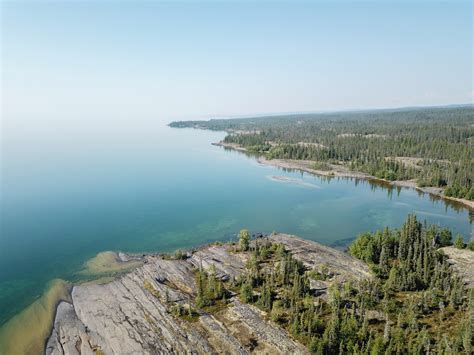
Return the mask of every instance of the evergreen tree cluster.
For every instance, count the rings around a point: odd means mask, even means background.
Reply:
[[[216,274],[215,266],[212,264],[208,271],[202,269],[198,270],[196,275],[197,295],[195,302],[197,307],[202,308],[211,306],[215,305],[217,301],[223,300],[225,301],[227,294],[227,292],[221,279],[218,278]]]
[[[392,231],[387,228],[383,231],[379,231],[373,234],[367,233],[361,235],[350,245],[349,250],[352,255],[368,263],[372,268],[380,280],[384,282],[385,291],[393,293],[395,291],[412,291],[435,290],[442,291],[446,298],[457,301],[451,304],[455,307],[462,303],[462,283],[451,270],[445,256],[438,251],[439,247],[451,245],[451,232],[447,229],[442,229],[435,225],[427,226],[418,221],[415,215],[410,215],[401,229]]]
[[[369,264],[374,272],[374,278],[358,281],[349,281],[342,284],[332,281],[333,275],[325,268],[309,270],[280,244],[260,239],[251,244],[245,273],[229,287],[235,289],[242,301],[253,304],[265,311],[270,319],[289,331],[295,339],[307,345],[310,351],[317,354],[393,354],[416,353],[453,354],[471,354],[473,350],[473,331],[471,318],[474,313],[474,294],[467,291],[462,281],[453,272],[439,248],[451,243],[451,234],[448,230],[420,223],[415,216],[409,216],[402,228],[395,230],[386,229],[372,234],[366,233],[359,236],[350,247],[350,253]],[[311,279],[324,280],[330,285],[325,298],[320,296],[320,292],[310,287]]]

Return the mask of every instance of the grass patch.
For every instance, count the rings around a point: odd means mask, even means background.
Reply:
[[[194,308],[189,305],[186,305],[176,304],[170,308],[170,312],[174,317],[183,319],[184,320],[190,322],[195,322],[199,320],[199,314]]]
[[[163,254],[162,257],[165,260],[184,260],[188,258],[188,257],[187,253],[181,250],[177,250],[172,254]]]
[[[214,304],[207,306],[203,307],[202,310],[208,313],[213,314],[217,313],[222,310],[226,309],[228,306],[228,304],[226,300],[217,300],[219,301],[215,301]]]
[[[160,297],[160,293],[159,292],[148,280],[144,280],[144,285],[143,283],[144,288],[150,292],[154,297],[158,298]]]

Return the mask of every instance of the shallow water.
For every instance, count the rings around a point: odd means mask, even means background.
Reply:
[[[50,280],[58,278],[73,282],[83,279],[84,263],[100,252],[110,250],[133,252],[166,251],[195,246],[215,240],[230,240],[242,227],[257,232],[270,232],[274,230],[290,233],[331,245],[344,244],[361,232],[389,226],[399,226],[409,213],[417,213],[421,219],[448,227],[467,238],[471,232],[468,210],[410,189],[389,189],[360,180],[323,178],[261,165],[252,158],[240,153],[228,151],[210,144],[223,138],[224,133],[186,129],[172,129],[160,123],[149,123],[132,130],[95,133],[83,132],[78,137],[44,142],[28,150],[11,147],[3,162],[0,255],[0,325],[42,296]]]
[[[41,354],[43,351],[45,340],[49,335],[51,331],[51,325],[54,319],[56,305],[61,301],[71,301],[69,292],[71,285],[62,280],[52,280],[48,285],[47,291],[38,299],[7,322],[4,327],[0,328],[0,354],[10,355],[37,354]]]

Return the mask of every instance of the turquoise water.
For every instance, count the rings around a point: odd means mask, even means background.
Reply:
[[[298,172],[291,172],[260,165],[253,158],[209,144],[223,138],[225,133],[185,129],[172,129],[160,123],[151,123],[140,128],[100,132],[81,132],[51,140],[29,142],[28,146],[12,144],[3,161],[0,255],[0,325],[40,296],[50,279],[59,278],[73,281],[79,279],[77,272],[85,261],[103,250],[121,250],[131,252],[164,251],[190,247],[216,240],[230,240],[242,227],[257,232],[270,232],[274,230],[295,234],[330,245],[344,244],[361,232],[389,226],[399,226],[409,213],[415,212],[422,219],[448,227],[467,238],[471,231],[468,210],[419,193],[411,189],[392,190],[363,181],[347,179],[325,179]],[[277,180],[275,176],[291,177],[286,181]]]

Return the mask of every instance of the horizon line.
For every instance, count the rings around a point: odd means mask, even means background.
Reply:
[[[392,107],[394,106],[386,107],[357,108],[326,110],[293,111],[275,112],[257,113],[226,115],[198,115],[203,118],[195,119],[182,119],[174,120],[170,122],[197,121],[224,120],[228,119],[251,118],[272,117],[276,116],[293,115],[322,114],[361,112],[378,111],[384,111],[418,109],[427,109],[429,108],[438,109],[456,107],[465,107],[474,106],[474,101],[469,103],[458,103],[438,105],[415,105]]]

